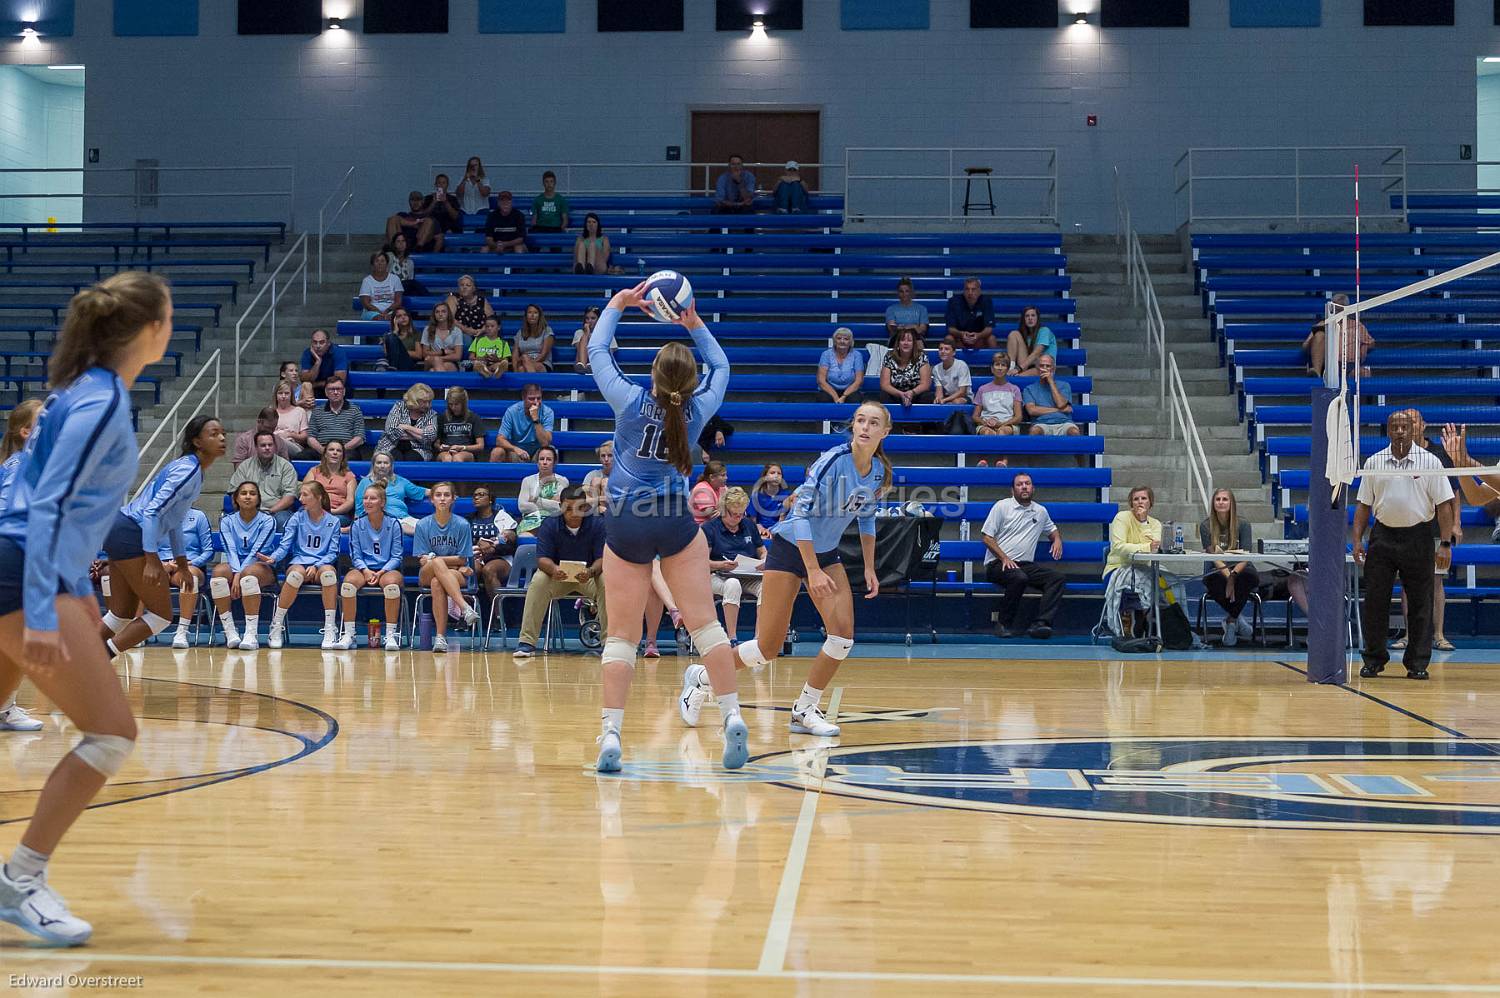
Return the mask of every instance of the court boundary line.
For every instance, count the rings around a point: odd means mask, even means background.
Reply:
[[[1457,739],[1482,744],[1491,740],[1469,735],[1363,690],[1344,683],[1327,684],[1382,706]],[[1290,663],[1278,660],[1275,664],[1307,677],[1309,672]]]
[[[87,949],[48,949],[4,946],[0,950],[5,957],[40,962],[75,962],[82,958],[94,963],[119,963],[152,966],[199,966],[386,971],[412,971],[434,973],[475,973],[599,977],[607,975],[642,977],[810,980],[1013,985],[1035,987],[1153,987],[1325,992],[1333,988],[1402,993],[1463,993],[1500,994],[1500,984],[1463,983],[1276,980],[1209,978],[1199,979],[1171,978],[875,971],[800,969],[768,971],[744,968],[579,965],[329,958],[100,953]]]
[[[761,953],[757,973],[778,973],[783,970],[807,855],[826,772],[827,758],[824,754],[813,779],[805,789]],[[844,688],[840,686],[832,690],[828,718],[835,723]]]

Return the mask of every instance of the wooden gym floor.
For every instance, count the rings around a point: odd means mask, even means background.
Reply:
[[[1390,678],[1342,689],[1308,686],[1293,660],[1206,657],[1190,660],[1016,659],[994,646],[975,659],[851,658],[831,691],[845,731],[834,746],[787,734],[787,704],[804,679],[805,659],[741,678],[754,755],[740,775],[722,773],[712,703],[699,730],[684,729],[674,708],[684,658],[641,664],[624,731],[627,769],[621,777],[594,776],[598,659],[557,655],[517,664],[506,654],[148,651],[132,659],[123,680],[143,721],[140,750],[58,851],[51,880],[97,933],[82,951],[35,949],[17,929],[0,925],[0,974],[17,993],[275,994],[314,986],[321,995],[1002,995],[1500,993],[1500,959],[1491,921],[1499,879],[1500,677],[1494,664],[1438,663],[1428,685]],[[47,771],[75,738],[60,719],[39,735],[0,734],[0,849],[12,849]]]

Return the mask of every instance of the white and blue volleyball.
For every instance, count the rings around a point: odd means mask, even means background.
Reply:
[[[644,295],[646,307],[656,320],[667,323],[676,323],[685,310],[692,305],[694,299],[692,286],[684,276],[672,270],[660,270],[648,278]]]

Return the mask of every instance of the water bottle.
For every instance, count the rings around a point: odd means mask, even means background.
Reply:
[[[368,622],[367,627],[367,647],[371,649],[377,648],[379,642],[380,628],[380,620],[371,618]]]
[[[1161,553],[1168,554],[1173,553],[1172,545],[1175,534],[1175,521],[1168,520],[1165,524],[1163,530],[1160,547]]]
[[[1181,553],[1184,549],[1184,531],[1182,525],[1178,524],[1174,524],[1174,553]]]
[[[644,278],[646,275],[645,263],[643,257],[638,257],[638,275]]]
[[[432,641],[434,630],[434,621],[431,613],[424,613],[420,616],[418,629],[419,637],[419,647],[423,650],[430,650],[432,646]]]

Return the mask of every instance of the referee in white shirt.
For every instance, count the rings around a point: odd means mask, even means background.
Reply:
[[[1403,660],[1409,679],[1426,680],[1432,651],[1434,570],[1446,571],[1451,563],[1458,503],[1446,476],[1365,477],[1361,481],[1354,518],[1353,559],[1364,568],[1365,598],[1362,620],[1364,635],[1362,678],[1378,677],[1390,659],[1387,643],[1393,582],[1398,573],[1408,600],[1407,643]],[[1386,423],[1390,446],[1366,459],[1364,469],[1442,469],[1442,464],[1428,449],[1413,446],[1414,427],[1408,413],[1394,412]],[[1435,553],[1429,521],[1437,517],[1440,539]],[[1374,518],[1367,551],[1364,534],[1373,510]]]

